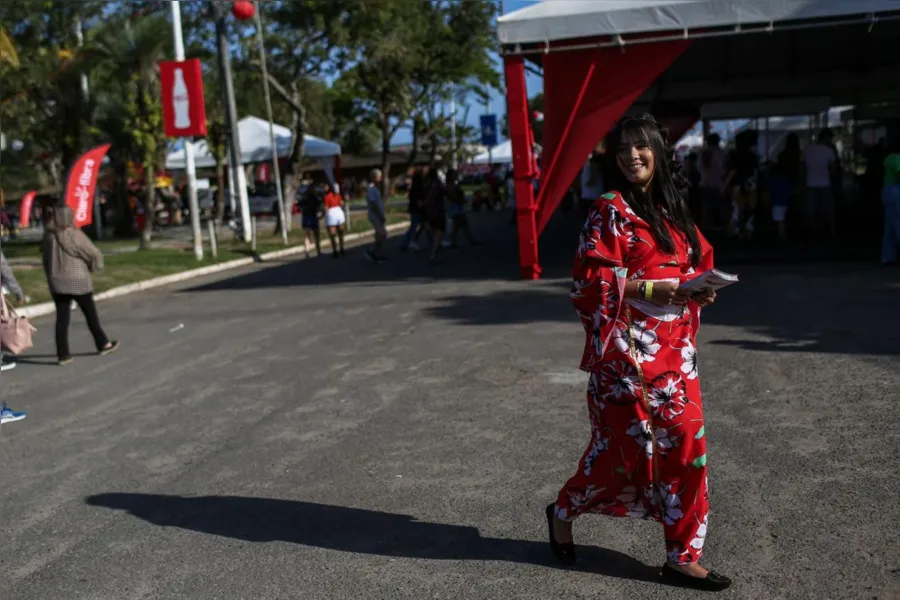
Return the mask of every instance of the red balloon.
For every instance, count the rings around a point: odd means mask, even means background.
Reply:
[[[232,13],[235,18],[242,21],[251,19],[254,15],[255,10],[252,2],[247,0],[236,0],[233,4],[232,9]]]

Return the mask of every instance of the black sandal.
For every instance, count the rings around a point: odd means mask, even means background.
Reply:
[[[546,514],[548,525],[550,547],[555,557],[562,563],[569,566],[576,564],[575,548],[573,543],[561,543],[556,540],[554,536],[555,505],[552,503],[546,507]]]
[[[688,588],[703,591],[721,591],[727,589],[732,583],[731,579],[725,576],[710,570],[705,578],[691,576],[671,567],[667,562],[662,568],[661,577],[662,581],[666,584],[684,588]]]

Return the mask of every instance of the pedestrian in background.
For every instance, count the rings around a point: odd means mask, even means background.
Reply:
[[[41,244],[43,264],[49,287],[56,309],[56,342],[59,365],[66,365],[73,361],[69,346],[68,334],[72,300],[76,303],[85,317],[99,355],[107,355],[118,349],[119,342],[109,340],[101,326],[93,295],[92,273],[101,272],[103,267],[103,255],[82,231],[73,226],[73,211],[66,205],[54,209]]]
[[[385,207],[379,187],[383,179],[383,175],[381,169],[372,169],[366,195],[368,218],[373,227],[375,238],[373,249],[366,251],[366,256],[374,262],[379,263],[388,261],[383,252],[384,243],[387,238]]]
[[[323,202],[325,210],[325,217],[326,225],[332,248],[332,256],[335,258],[346,255],[344,245],[344,229],[346,220],[346,216],[344,212],[344,200],[340,193],[340,188],[339,184],[335,183],[332,188],[325,196]]]
[[[18,304],[22,304],[26,301],[26,297],[13,272],[4,254],[0,250],[0,285],[3,289],[3,293],[7,292],[15,296]],[[5,371],[16,367],[16,363],[12,356],[9,356],[4,353],[0,353],[0,370]]]
[[[316,186],[309,185],[301,201],[302,224],[304,231],[304,245],[307,257],[309,257],[311,250],[311,243],[314,243],[316,251],[316,256],[321,256],[321,247],[319,217],[320,217],[321,203]]]
[[[476,240],[471,231],[466,211],[466,200],[465,193],[459,183],[459,179],[457,171],[451,169],[447,174],[446,178],[447,182],[447,196],[449,207],[448,211],[452,220],[451,242],[450,249],[458,249],[457,240],[458,234],[462,232],[472,247],[480,246],[482,244]]]
[[[426,179],[425,201],[423,207],[423,215],[425,222],[432,234],[432,246],[429,258],[432,263],[439,263],[438,254],[442,246],[447,220],[447,214],[445,205],[446,195],[446,188],[441,180],[438,170],[433,167],[428,173]]]
[[[408,193],[408,212],[410,221],[410,225],[404,236],[401,246],[401,250],[405,251],[411,249],[417,251],[421,249],[417,243],[417,240],[424,226],[422,215],[422,207],[425,197],[425,176],[422,167],[417,167],[413,173]]]

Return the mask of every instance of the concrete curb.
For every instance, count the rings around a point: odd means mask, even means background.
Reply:
[[[251,257],[239,259],[150,279],[109,289],[94,296],[95,301],[100,301],[188,280],[267,261],[303,253],[306,249],[301,244],[291,247],[262,254],[257,258]],[[55,304],[51,302],[45,302],[35,305],[16,308],[17,314],[30,319],[55,313]],[[370,230],[345,236],[345,243],[349,244],[370,238],[374,236],[374,231]],[[386,231],[391,232],[408,228],[411,222],[405,221],[386,226]],[[322,242],[323,249],[330,246],[330,242],[327,238]]]

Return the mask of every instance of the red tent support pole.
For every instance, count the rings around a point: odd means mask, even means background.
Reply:
[[[536,280],[540,278],[541,268],[539,264],[538,241],[536,222],[537,206],[535,202],[533,180],[535,175],[532,155],[530,123],[528,113],[528,103],[524,64],[524,58],[520,56],[506,56],[504,60],[504,65],[507,93],[507,112],[513,159],[513,172],[515,179],[516,218],[519,249],[521,279]]]

